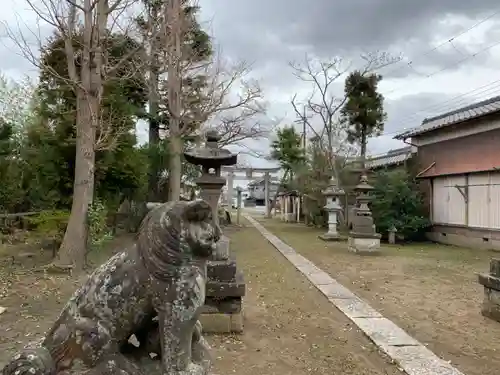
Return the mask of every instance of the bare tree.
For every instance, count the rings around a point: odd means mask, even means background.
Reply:
[[[264,99],[259,82],[250,78],[252,72],[250,66],[244,62],[240,62],[233,65],[223,63],[219,58],[211,65],[212,69],[209,73],[211,77],[203,94],[202,107],[200,117],[206,119],[201,129],[203,131],[209,128],[217,130],[221,137],[221,146],[236,145],[246,148],[244,141],[248,139],[257,139],[269,136],[278,121],[267,118],[267,103]]]
[[[142,41],[145,47],[145,59],[147,66],[148,112],[145,116],[149,123],[149,145],[156,148],[160,143],[162,133],[176,131],[177,122],[182,122],[183,114],[178,112],[176,116],[172,115],[180,109],[180,103],[186,102],[185,96],[196,95],[196,85],[200,83],[200,77],[196,77],[192,70],[197,70],[207,64],[206,60],[210,54],[210,41],[204,39],[207,34],[201,29],[196,17],[198,7],[194,2],[184,0],[179,3],[175,1],[149,0],[141,0],[145,11],[145,16],[136,19]],[[149,197],[154,200],[158,198],[159,176],[162,168],[156,163],[151,163],[149,177]],[[169,97],[178,89],[181,94],[180,100],[174,100],[170,109]],[[171,86],[175,86],[174,90],[170,90]],[[172,122],[173,128],[169,130]]]
[[[146,18],[140,22],[142,28],[141,33],[146,44],[149,64],[148,73],[150,136],[150,145],[158,144],[161,129],[168,140],[169,150],[168,166],[169,196],[170,201],[179,199],[182,168],[182,155],[185,138],[193,139],[200,138],[201,132],[208,127],[215,128],[222,134],[222,145],[239,143],[248,138],[256,138],[267,134],[267,129],[272,127],[265,117],[266,105],[262,97],[262,91],[258,83],[249,78],[251,71],[249,66],[243,63],[231,64],[224,63],[219,50],[210,52],[200,48],[200,44],[192,43],[199,34],[200,26],[196,17],[196,1],[171,0],[167,1],[142,0],[146,9]],[[156,184],[156,177],[159,171],[150,170],[150,191]],[[156,38],[151,37],[157,32]]]
[[[165,25],[167,29],[168,73],[168,104],[170,116],[169,122],[170,140],[170,150],[171,156],[169,160],[169,200],[180,200],[182,167],[181,156],[183,149],[182,130],[180,122],[181,120],[181,78],[181,62],[182,54],[181,47],[183,34],[187,30],[183,27],[184,19],[181,4],[181,0],[168,0],[165,7],[167,24]]]
[[[94,185],[95,155],[96,150],[114,147],[117,134],[105,120],[101,108],[104,84],[107,80],[114,79],[117,71],[138,52],[139,48],[130,51],[117,61],[110,61],[106,48],[106,43],[111,27],[119,25],[118,18],[131,3],[126,0],[116,0],[112,2],[105,0],[25,0],[34,12],[36,16],[55,30],[57,35],[63,39],[68,73],[68,77],[62,77],[49,66],[43,66],[43,61],[33,49],[27,39],[21,34],[11,32],[10,35],[21,51],[35,66],[46,69],[59,79],[65,81],[74,91],[76,98],[76,150],[73,201],[69,222],[57,257],[53,264],[53,268],[66,270],[71,269],[78,271],[84,267],[87,248],[88,231],[87,218],[89,206],[93,200]],[[43,47],[45,41],[38,39],[39,47]],[[38,35],[32,30],[31,35]]]
[[[267,107],[263,97],[261,88],[258,82],[249,78],[252,69],[245,63],[229,64],[224,62],[219,51],[208,61],[201,61],[189,58],[189,45],[187,50],[182,46],[172,47],[172,43],[178,43],[178,37],[174,35],[180,32],[182,36],[189,28],[190,22],[185,20],[176,21],[176,17],[170,17],[173,26],[168,26],[168,30],[175,30],[170,32],[169,39],[168,61],[172,61],[168,75],[166,90],[168,94],[168,100],[165,106],[169,114],[169,125],[167,131],[170,146],[169,185],[169,200],[179,200],[182,166],[183,138],[188,137],[199,137],[203,131],[209,128],[216,128],[222,136],[222,145],[241,143],[245,139],[265,136],[271,127],[267,122],[265,116]],[[173,10],[168,8],[177,15],[182,14],[177,8]],[[182,55],[179,59],[178,47]],[[173,62],[178,60],[179,64]]]
[[[321,148],[327,152],[329,168],[334,177],[339,179],[338,162],[338,157],[342,157],[346,160],[356,154],[357,150],[347,142],[347,128],[340,118],[340,110],[347,100],[347,95],[339,90],[337,84],[351,69],[351,65],[345,63],[342,59],[337,57],[329,60],[320,60],[306,55],[303,63],[290,63],[296,77],[311,86],[311,92],[299,102],[296,93],[291,100],[291,104],[297,117],[314,135]],[[375,53],[361,56],[365,65],[360,69],[363,75],[379,70],[400,60],[385,53]],[[336,93],[340,91],[340,96]]]

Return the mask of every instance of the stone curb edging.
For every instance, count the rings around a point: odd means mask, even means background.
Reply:
[[[465,375],[449,363],[440,358],[418,341],[409,335],[390,320],[384,317],[367,303],[304,257],[299,254],[291,247],[266,229],[248,214],[242,214],[286,259],[287,259],[339,310],[345,315],[362,331],[408,375]]]

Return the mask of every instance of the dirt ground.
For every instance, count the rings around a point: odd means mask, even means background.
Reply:
[[[210,336],[216,360],[214,374],[267,375],[340,374],[372,375],[381,374],[402,374],[397,368],[387,362],[368,339],[354,327],[344,315],[335,309],[319,291],[266,241],[254,227],[247,227],[227,233],[231,240],[231,251],[236,257],[239,267],[244,271],[247,288],[247,294],[244,300],[245,327],[243,336]]]
[[[500,253],[433,244],[407,245],[396,246],[382,245],[381,255],[364,257],[348,252],[346,243],[324,243],[317,236],[325,231],[306,227],[302,224],[293,224],[259,218],[265,227],[329,274],[368,302],[385,316],[396,323],[438,355],[456,366],[467,375],[495,375],[499,373],[500,363],[500,323],[485,318],[479,313],[483,297],[483,287],[477,283],[476,273],[488,271],[490,257],[500,257]]]
[[[49,275],[36,270],[49,263],[52,258],[52,251],[44,251],[32,246],[1,244],[0,249],[0,306],[7,309],[0,316],[0,368],[2,368],[6,361],[18,350],[28,343],[38,339],[48,330],[71,295],[87,276],[75,278],[64,275]],[[121,250],[132,241],[130,236],[122,236],[114,239],[102,250],[91,254],[89,258],[91,264],[98,265],[102,263],[114,253]]]
[[[265,375],[342,374],[391,375],[400,374],[399,370],[377,351],[374,345],[339,312],[334,309],[328,301],[253,228],[246,227],[231,230],[227,232],[232,239],[232,248],[245,275],[247,284],[247,295],[244,301],[245,327],[243,335],[215,335],[207,337],[213,346],[214,374]],[[38,338],[50,327],[63,305],[81,281],[61,276],[49,276],[31,271],[32,266],[46,263],[51,255],[42,253],[35,258],[23,259],[24,265],[12,264],[12,255],[16,248],[4,248],[0,256],[0,306],[8,308],[0,317],[0,368],[14,352],[28,342]],[[93,263],[103,260],[132,240],[129,238],[119,238],[96,258]]]

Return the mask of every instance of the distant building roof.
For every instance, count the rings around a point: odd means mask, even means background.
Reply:
[[[500,95],[492,98],[479,102],[473,104],[432,118],[424,119],[421,126],[401,133],[394,137],[396,139],[404,139],[425,133],[440,128],[463,122],[498,112],[500,112]]]
[[[249,187],[262,184],[266,181],[264,180],[266,179],[262,178],[260,179],[259,179],[249,182],[247,186]],[[270,184],[275,185],[279,184],[279,182],[272,178],[270,180]]]
[[[412,154],[416,152],[411,146],[401,148],[388,151],[386,154],[379,156],[367,159],[366,163],[366,167],[371,169],[395,165],[402,163],[410,158]]]

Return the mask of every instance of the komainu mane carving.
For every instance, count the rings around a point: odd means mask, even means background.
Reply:
[[[76,373],[98,375],[131,375],[150,374],[142,369],[137,357],[154,353],[161,361],[161,374],[207,374],[209,365],[208,346],[202,336],[198,318],[205,299],[206,261],[212,254],[220,237],[220,228],[213,224],[211,208],[205,201],[197,200],[189,202],[170,202],[151,210],[142,222],[135,245],[126,251],[118,253],[97,269],[67,303],[59,317],[40,345],[34,349],[27,349],[16,356],[3,369],[2,375],[48,375]],[[132,334],[138,337],[140,348],[132,348],[128,342]]]

